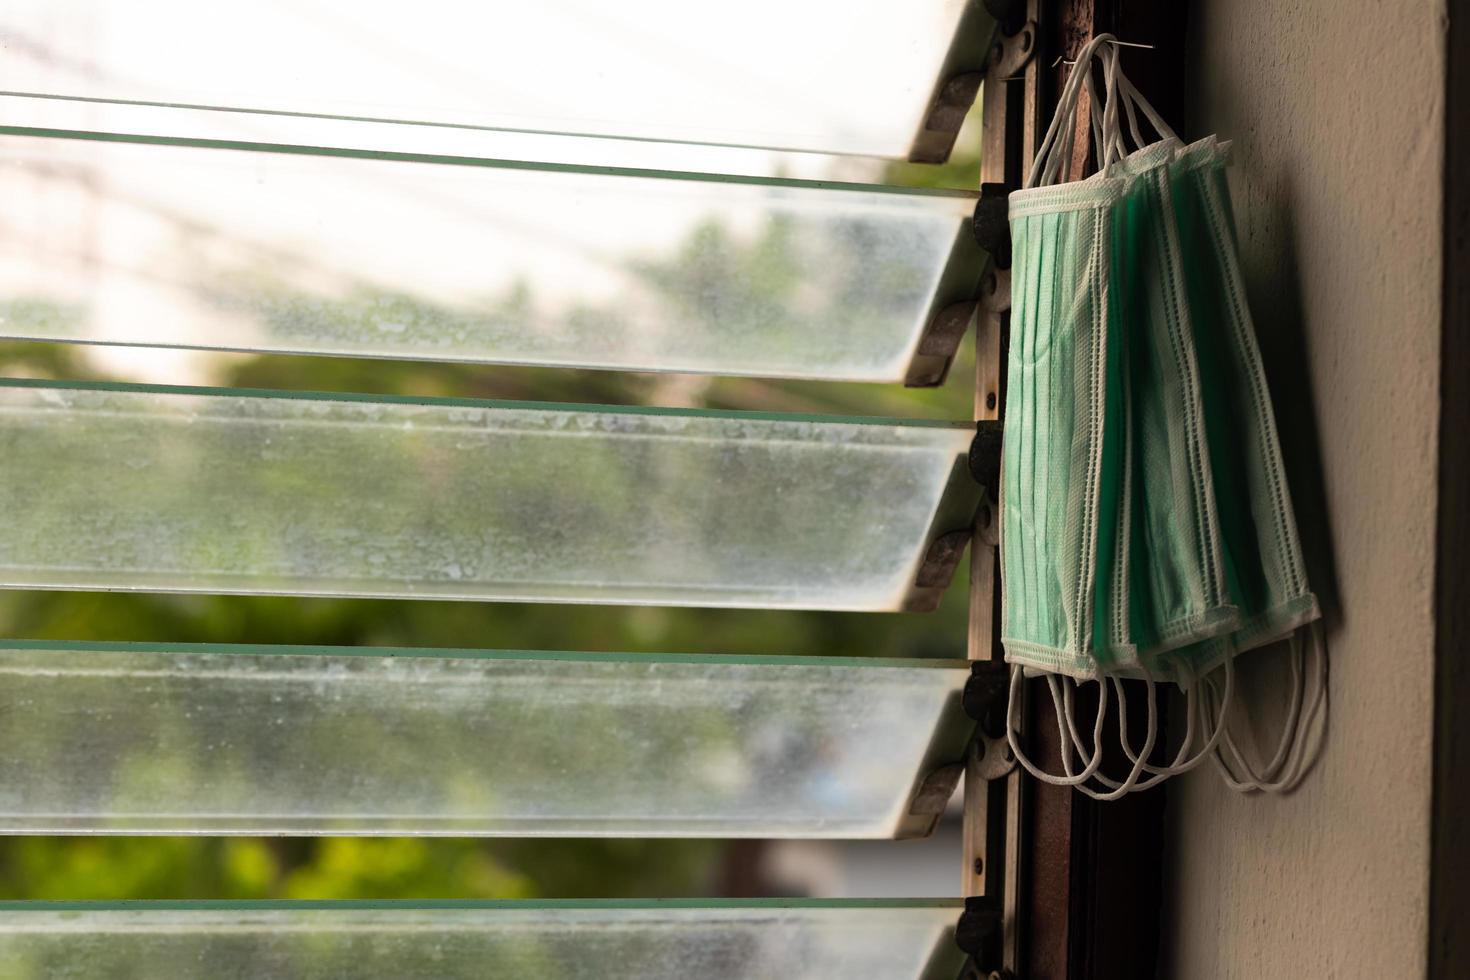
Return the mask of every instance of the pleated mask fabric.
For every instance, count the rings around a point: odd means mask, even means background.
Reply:
[[[1212,468],[1216,475],[1228,589],[1241,614],[1241,623],[1227,635],[1177,652],[1197,674],[1215,669],[1227,653],[1250,650],[1282,638],[1321,615],[1308,584],[1300,539],[1290,497],[1260,351],[1244,294],[1225,172],[1229,147],[1210,137],[1181,150],[1171,167],[1176,227],[1190,261],[1186,271],[1189,304],[1194,313],[1195,343],[1202,364],[1214,382],[1206,388],[1206,427]]]
[[[1097,668],[1093,610],[1101,501],[1109,495],[1101,482],[1119,478],[1118,467],[1104,467],[1104,441],[1108,403],[1110,359],[1118,356],[1109,343],[1110,238],[1119,187],[1099,181],[1066,194],[1033,198],[1025,207],[1012,206],[1013,291],[1007,410],[1002,465],[1002,638],[1009,658],[1045,670],[1091,677]]]

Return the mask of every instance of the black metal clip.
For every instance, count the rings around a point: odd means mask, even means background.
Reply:
[[[981,194],[974,211],[972,226],[973,235],[978,245],[990,254],[997,269],[1008,269],[1011,265],[1011,242],[1008,211],[1008,197],[1011,189],[1004,183],[983,183],[981,187]]]
[[[992,499],[997,497],[1001,467],[1001,457],[1003,441],[1003,424],[997,420],[979,420],[976,424],[976,434],[972,441],[968,454],[968,468],[974,481],[984,488]]]
[[[1013,35],[1025,25],[1026,5],[1022,0],[984,0],[984,6],[987,12],[997,21],[1003,34],[1008,35]]]
[[[965,907],[958,920],[954,933],[956,945],[982,969],[992,969],[999,966],[1001,943],[1003,932],[1003,916],[1001,907],[995,899],[982,896],[965,898]]]
[[[1004,736],[1006,705],[1009,688],[1009,669],[1002,660],[977,660],[971,662],[971,675],[967,680],[962,693],[962,706],[967,716],[979,723],[980,729],[990,736]]]
[[[962,708],[977,724],[973,747],[974,773],[987,781],[1003,778],[1016,766],[1016,758],[1010,747],[1006,729],[1008,722],[1009,667],[1003,660],[983,660],[971,662],[971,673],[962,692]]]

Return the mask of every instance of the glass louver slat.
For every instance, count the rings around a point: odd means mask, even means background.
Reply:
[[[920,348],[925,330],[944,307],[973,298],[983,259],[970,231],[974,195],[804,181],[669,173],[219,141],[110,141],[89,133],[38,137],[12,127],[0,140],[0,191],[9,202],[0,239],[0,338],[861,381],[935,377],[934,357]]]
[[[931,772],[961,760],[973,726],[958,705],[967,671],[963,662],[615,655],[431,650],[36,643],[0,642],[0,833],[439,834],[443,835],[893,838],[928,834],[936,815],[911,812],[916,791]]]
[[[225,8],[172,0],[12,0],[0,15],[0,38],[7,53],[6,89],[14,92],[438,123],[453,125],[904,157],[923,143],[931,104],[947,80],[983,68],[993,24],[979,0],[754,0],[718,9],[671,0],[630,0],[608,5],[579,0],[468,4],[447,0],[421,0],[410,9],[386,0],[267,0]]]
[[[952,940],[961,903],[942,900],[887,901],[753,900],[749,901],[416,903],[5,903],[0,906],[0,960],[12,980],[38,980],[62,976],[79,980],[167,977],[182,980],[256,980],[262,978],[383,980],[431,976],[439,980],[500,977],[522,980],[722,980],[955,980],[964,960]]]
[[[573,136],[322,116],[223,111],[185,106],[106,101],[87,101],[0,92],[0,132],[14,135],[65,134],[143,141],[230,142],[368,153],[396,153],[419,157],[460,157],[478,161],[504,161],[547,170],[563,167],[626,169],[684,174],[731,175],[763,180],[784,178],[893,186],[883,180],[890,171],[900,182],[913,168],[893,169],[887,159],[698,144],[642,141],[579,135]]]
[[[964,425],[442,400],[418,400],[10,380],[0,384],[0,584],[5,587],[402,597],[880,611],[933,607],[945,583],[919,567],[935,537],[970,525],[978,495],[964,463],[972,432]]]

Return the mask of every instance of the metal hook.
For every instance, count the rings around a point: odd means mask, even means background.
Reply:
[[[1113,39],[1106,42],[1115,46],[1145,49],[1153,49],[1157,46],[1149,44],[1130,42],[1126,42],[1119,40]],[[1052,64],[1052,68],[1065,64],[1070,66],[1076,64],[1076,60],[1068,60],[1060,55]]]
[[[1106,42],[1118,46],[1155,50],[1157,45],[1115,40]],[[1060,56],[1052,63],[1051,67],[1055,68],[1063,64],[1071,66],[1076,64],[1076,60],[1068,60]],[[1024,80],[1025,75],[1014,75],[1008,77],[997,79],[997,81],[1004,82],[1019,81]]]

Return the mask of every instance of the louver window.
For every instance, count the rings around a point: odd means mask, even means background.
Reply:
[[[946,980],[1015,965],[1020,867],[1021,793],[1001,728],[1005,699],[992,628],[1006,272],[1002,195],[981,193],[973,172],[938,171],[977,100],[985,101],[982,177],[1003,182],[1035,142],[1038,32],[1024,5],[962,0],[757,0],[720,8],[667,0],[401,3],[279,0],[223,8],[180,0],[19,0],[0,12],[6,78],[0,104],[0,342],[45,352],[0,386],[0,589],[351,598],[725,609],[730,617],[801,611],[872,614],[872,623],[938,608],[969,548],[971,634],[884,648],[674,654],[605,644],[564,652],[523,651],[479,633],[437,647],[331,646],[288,635],[271,645],[105,637],[76,621],[73,639],[0,639],[0,834],[901,839],[931,834],[965,773],[964,900],[0,902],[0,974],[9,977],[419,977]],[[287,382],[260,385],[249,372],[187,384],[69,369],[79,363],[143,363],[167,349],[291,364]],[[432,372],[519,372],[514,391],[439,386]],[[424,372],[406,395],[359,365],[392,362]],[[633,404],[610,405],[608,378],[638,373]],[[946,385],[962,408],[913,390]]]

